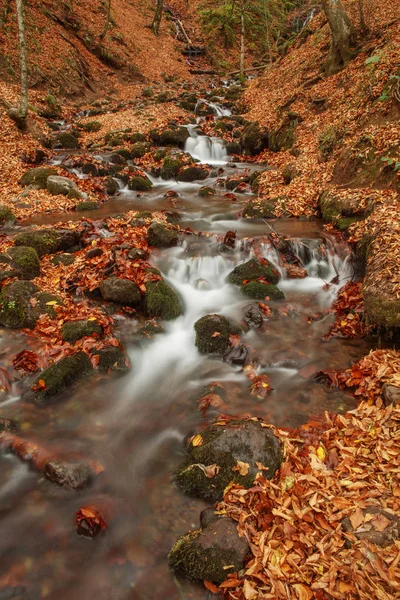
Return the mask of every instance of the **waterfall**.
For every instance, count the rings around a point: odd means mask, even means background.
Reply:
[[[227,163],[227,151],[224,142],[218,138],[213,138],[203,135],[199,135],[194,126],[189,126],[188,129],[190,135],[185,144],[185,151],[191,154],[196,159],[203,163],[213,164],[215,165]]]
[[[205,105],[211,108],[213,112],[216,117],[226,117],[231,116],[232,113],[229,109],[225,108],[218,104],[214,103],[211,102],[204,99],[199,99],[196,105],[195,109],[195,113],[197,116],[199,108],[201,105]]]

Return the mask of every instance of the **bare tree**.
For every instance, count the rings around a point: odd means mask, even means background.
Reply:
[[[157,35],[159,34],[159,30],[162,17],[164,4],[164,0],[157,0],[157,3],[155,12],[151,28],[154,34]]]
[[[240,50],[240,79],[241,83],[244,83],[245,79],[245,21],[245,0],[242,0],[241,15],[241,32],[240,39],[241,43]]]
[[[360,23],[360,27],[361,31],[364,35],[366,33],[370,30],[369,29],[366,23],[365,17],[364,6],[364,0],[358,0],[359,11]]]
[[[326,15],[332,34],[332,39],[331,54],[328,65],[332,70],[340,67],[348,63],[354,55],[354,49],[356,36],[354,27],[342,4],[341,0],[321,0],[323,9]]]
[[[101,41],[106,35],[108,31],[110,25],[111,11],[111,0],[107,0],[107,9],[106,20],[104,28],[102,33],[100,36]]]
[[[28,111],[28,78],[27,59],[25,34],[24,17],[23,0],[16,0],[19,38],[20,61],[21,77],[21,93],[20,108],[10,108],[8,112],[10,118],[14,120],[21,129],[26,128],[26,123]]]

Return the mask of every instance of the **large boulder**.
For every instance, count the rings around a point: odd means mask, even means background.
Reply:
[[[138,285],[133,281],[112,276],[102,281],[100,285],[100,291],[104,299],[107,300],[120,303],[127,306],[137,306],[141,301],[141,294]]]
[[[196,322],[194,326],[196,334],[196,345],[199,351],[203,354],[217,354],[224,355],[230,346],[230,336],[241,333],[241,328],[237,325],[225,317],[217,314],[211,314],[201,318]]]
[[[66,149],[78,149],[80,146],[78,138],[72,134],[67,132],[62,132],[56,135],[56,146]]]
[[[80,192],[76,183],[70,179],[66,177],[62,177],[57,175],[50,175],[47,180],[47,190],[53,195],[64,195],[70,198],[77,198],[81,197]]]
[[[0,295],[0,324],[6,327],[13,328],[34,328],[37,319],[37,315],[31,301],[39,291],[38,287],[29,281],[19,281],[8,284],[2,288]]]
[[[52,254],[61,251],[68,251],[75,248],[79,248],[80,244],[80,237],[78,232],[73,230],[40,229],[28,232],[24,232],[19,234],[14,237],[14,242],[15,246],[29,246],[35,249],[39,257],[41,257],[47,254]]]
[[[226,487],[232,482],[237,483],[247,488],[252,486],[257,473],[261,472],[267,479],[272,479],[279,468],[282,460],[282,455],[279,442],[271,429],[254,420],[231,420],[222,425],[214,424],[208,427],[199,434],[187,442],[185,461],[175,474],[175,481],[182,490],[191,495],[214,501],[222,499]]]
[[[280,281],[280,276],[273,264],[266,259],[264,263],[261,262],[254,258],[247,261],[247,262],[237,266],[228,276],[228,282],[237,285],[242,285],[262,278],[266,280],[271,284],[276,284]]]
[[[241,145],[245,152],[252,155],[256,155],[260,153],[264,149],[268,148],[268,132],[261,129],[258,123],[252,122],[245,126],[241,140]]]
[[[181,182],[192,182],[198,180],[204,180],[208,178],[210,174],[210,171],[199,166],[189,166],[182,169],[177,176],[177,180]]]
[[[73,344],[80,339],[87,336],[90,337],[95,335],[97,337],[102,337],[103,333],[103,330],[99,323],[95,320],[81,320],[77,321],[71,321],[66,323],[62,326],[61,333],[62,340]]]
[[[38,255],[34,248],[21,246],[10,248],[8,251],[9,256],[11,257],[11,261],[10,265],[19,279],[32,280],[40,275],[40,263]]]
[[[163,281],[151,281],[146,284],[146,290],[144,302],[147,315],[152,318],[157,317],[167,320],[171,320],[176,318],[182,314],[182,308],[180,300],[176,293],[168,284]]]
[[[236,523],[231,519],[224,517],[216,517],[203,528],[180,537],[173,546],[168,557],[170,567],[178,574],[190,580],[209,581],[220,585],[227,577],[231,573],[240,571],[244,566],[244,562],[249,549],[246,539],[239,537]]]
[[[52,397],[60,393],[68,388],[77,381],[89,375],[94,371],[89,357],[83,352],[80,352],[63,358],[52,365],[38,375],[34,381],[31,391],[27,399],[36,404],[41,405],[45,403]]]
[[[57,170],[53,168],[47,167],[40,167],[31,169],[24,173],[19,183],[23,186],[34,185],[41,189],[47,189],[47,181],[50,176],[57,176]]]
[[[153,222],[148,229],[148,242],[150,246],[167,248],[168,247],[177,246],[179,238],[177,231],[166,226],[160,222]]]
[[[285,296],[283,292],[276,285],[272,284],[267,284],[257,281],[251,281],[241,287],[242,292],[251,298],[259,300],[265,300],[267,297],[271,300],[276,301],[284,300]]]
[[[184,127],[177,126],[166,129],[160,133],[155,130],[150,130],[150,137],[153,142],[157,145],[162,146],[177,146],[180,148],[184,148],[186,140],[190,137],[188,130]]]
[[[153,186],[153,185],[149,178],[144,174],[142,175],[137,175],[131,178],[128,183],[128,189],[135,191],[146,191],[150,190]]]

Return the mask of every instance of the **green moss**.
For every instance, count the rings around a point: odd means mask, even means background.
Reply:
[[[131,156],[133,159],[142,158],[149,150],[149,146],[147,143],[141,142],[136,142],[131,148]]]
[[[182,314],[182,307],[178,296],[174,290],[167,284],[163,281],[146,283],[145,304],[146,311],[149,317],[158,317],[167,320],[175,319]]]
[[[147,323],[140,328],[139,327],[138,333],[141,337],[150,338],[151,338],[158,334],[164,333],[166,331],[156,322],[152,321],[148,321]]]
[[[364,308],[368,323],[374,325],[381,327],[387,330],[400,327],[400,300],[390,298],[386,298],[383,292],[374,292],[364,287],[363,292]]]
[[[138,142],[145,142],[146,140],[146,136],[142,133],[138,132],[134,132],[127,137],[127,141],[129,141],[134,144],[135,144]]]
[[[241,140],[241,144],[246,153],[253,155],[257,155],[259,153],[264,149],[268,147],[268,136],[267,132],[261,129],[258,123],[253,122],[246,125],[243,131],[242,139]]]
[[[215,314],[204,316],[195,323],[194,327],[196,334],[196,339],[195,343],[199,351],[203,354],[217,354],[224,355],[229,345],[229,340],[231,335],[236,335],[242,332],[240,327],[235,324],[224,316]]]
[[[226,150],[228,155],[240,155],[241,153],[241,147],[240,143],[236,142],[228,142],[226,145]]]
[[[153,185],[149,179],[145,176],[136,176],[132,178],[131,178],[128,183],[128,187],[130,190],[141,191],[147,191],[153,187]]]
[[[329,158],[333,151],[338,140],[338,132],[336,126],[326,126],[319,136],[318,141],[318,153],[321,160],[325,162]]]
[[[215,191],[212,187],[204,186],[200,188],[198,194],[201,197],[207,197],[215,195]]]
[[[86,336],[90,337],[94,335],[101,338],[103,334],[103,330],[99,323],[95,320],[92,321],[88,320],[82,320],[80,321],[73,321],[65,323],[62,327],[61,332],[61,336],[63,340],[72,344],[73,344],[81,338]]]
[[[284,294],[276,285],[272,284],[268,285],[257,281],[253,281],[241,287],[243,293],[252,298],[261,300],[268,297],[272,300],[282,300],[285,298]]]
[[[16,246],[29,246],[35,249],[39,257],[56,252],[58,248],[58,235],[53,231],[38,230],[40,231],[26,232],[21,233],[14,237],[14,242]]]
[[[81,123],[80,125],[83,130],[87,132],[98,132],[101,128],[102,126],[100,122],[96,121],[89,121],[91,122]]]
[[[244,209],[242,214],[243,218],[260,219],[266,219],[275,217],[275,204],[269,201],[251,200],[246,205]]]
[[[122,347],[108,347],[94,353],[94,356],[99,356],[98,367],[100,371],[114,371],[122,373],[126,372],[130,370],[130,362],[128,357],[124,351]]]
[[[19,247],[10,248],[8,252],[12,260],[11,265],[20,279],[31,280],[39,276],[40,274],[40,263],[38,255],[34,248],[21,246]]]
[[[36,318],[30,301],[39,290],[39,288],[30,282],[24,281],[19,281],[5,285],[2,289],[0,295],[0,322],[3,326],[11,328],[33,328],[36,322]]]
[[[11,224],[15,223],[16,219],[16,217],[12,211],[5,205],[4,204],[0,204],[0,226],[4,226],[7,223]]]
[[[42,189],[47,189],[47,180],[49,176],[58,175],[57,170],[53,168],[35,168],[27,171],[21,178],[20,183],[23,186],[34,185]]]
[[[166,226],[162,223],[158,222],[153,222],[148,229],[148,242],[150,246],[159,247],[171,247],[177,245],[179,238],[177,231]]]
[[[62,148],[69,149],[78,149],[79,147],[79,140],[73,134],[65,132],[61,132],[63,133],[59,133],[56,137],[57,142],[61,145]]]
[[[132,157],[132,152],[125,148],[120,148],[116,150],[111,155],[115,157],[118,156],[119,156],[125,159],[126,160],[130,160]],[[125,164],[124,162],[121,164]]]
[[[167,153],[167,150],[165,149],[159,149],[153,152],[153,156],[154,160],[158,162],[158,161],[163,160]]]
[[[76,209],[78,211],[85,211],[98,210],[101,206],[102,205],[98,202],[94,201],[84,201],[77,204]]]
[[[340,231],[346,231],[353,224],[360,221],[361,220],[363,220],[362,217],[356,216],[349,217],[351,216],[347,217],[343,217],[339,218],[336,224],[336,225]]]
[[[151,130],[149,133],[150,137],[155,144],[163,146],[177,146],[183,148],[187,139],[190,135],[188,131],[185,127],[177,127],[175,128],[167,129],[160,133],[156,130]]]
[[[209,171],[204,169],[201,167],[194,166],[190,166],[182,169],[179,173],[177,177],[178,181],[185,182],[192,182],[198,180],[202,180],[206,179],[209,175]]]
[[[170,156],[166,156],[163,161],[163,165],[160,174],[163,180],[167,180],[171,179],[176,178],[182,165],[182,161],[178,158]]]
[[[255,281],[262,277],[268,280],[269,283],[274,284],[278,283],[280,279],[280,275],[276,270],[272,263],[266,260],[266,264],[263,264],[254,258],[238,266],[228,275],[228,282],[237,285],[242,285],[244,281],[251,282]]]
[[[67,389],[75,382],[92,373],[93,369],[91,362],[88,356],[84,352],[79,352],[73,355],[63,358],[39,374],[36,378],[32,387],[34,389],[37,385],[39,388],[33,394],[32,399],[35,404],[43,404],[51,397]],[[46,387],[42,389],[39,383],[40,380],[44,381]]]
[[[148,86],[142,90],[142,96],[147,97],[145,98],[150,98],[154,96],[154,91],[152,87]]]
[[[64,254],[58,255],[56,256],[51,259],[51,263],[57,266],[57,265],[61,264],[65,266],[68,266],[74,263],[75,259],[74,254],[70,254],[66,253],[68,254]]]
[[[61,298],[53,294],[46,292],[40,292],[35,294],[35,298],[38,302],[33,311],[34,315],[38,318],[41,314],[46,314],[55,319],[57,315],[56,306],[62,306],[63,302]]]

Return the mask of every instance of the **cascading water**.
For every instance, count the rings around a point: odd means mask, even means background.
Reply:
[[[198,134],[195,126],[189,126],[188,129],[190,135],[185,144],[185,151],[191,154],[196,159],[200,160],[200,162],[215,165],[221,165],[226,163],[227,159],[227,153],[225,143],[218,138],[211,138],[207,136]]]
[[[201,105],[205,105],[212,109],[213,112],[216,117],[228,117],[232,114],[230,110],[220,105],[203,99],[199,99],[195,108],[195,114],[198,115]]]

